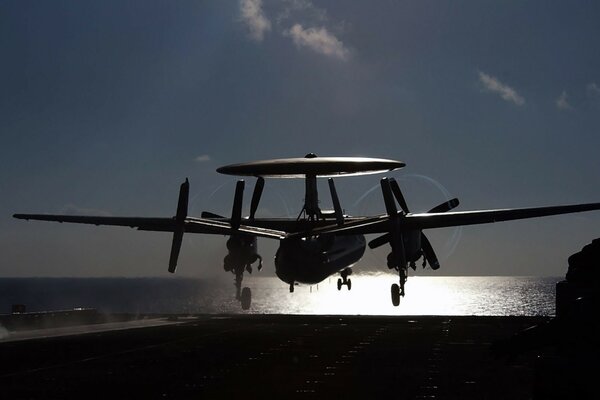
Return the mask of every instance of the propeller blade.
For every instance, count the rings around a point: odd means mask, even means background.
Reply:
[[[409,210],[407,204],[398,184],[394,178],[391,178],[390,181],[392,191],[395,197],[405,214],[409,213]]]
[[[436,270],[440,268],[440,265],[436,255],[433,248],[431,244],[425,235],[421,231],[421,244],[423,253],[425,258],[433,270]]]
[[[188,207],[189,189],[189,182],[187,178],[186,178],[185,182],[181,184],[180,189],[177,209],[176,218],[177,222],[183,221],[187,216]]]
[[[389,179],[384,177],[380,182],[384,199],[384,201],[387,213],[390,216],[394,216],[397,214],[397,210],[391,188]]]
[[[179,254],[182,242],[183,236],[184,231],[182,226],[181,228],[174,232],[173,237],[170,256],[169,262],[169,266],[168,270],[170,273],[174,273],[176,269]]]
[[[454,198],[437,206],[428,211],[428,213],[442,213],[447,212],[453,209],[459,205],[459,200],[456,198]]]
[[[231,225],[233,229],[239,229],[241,222],[241,217],[243,198],[243,193],[245,184],[244,180],[238,180],[236,186],[234,197],[234,201],[233,206],[231,220]]]
[[[169,262],[168,272],[174,273],[176,269],[179,254],[182,242],[184,231],[184,225],[188,210],[189,188],[189,180],[186,178],[185,182],[181,184],[180,189],[176,214],[175,219],[176,223],[176,227],[174,231]]]
[[[258,177],[254,189],[251,202],[250,216],[249,217],[250,219],[254,219],[255,214],[260,201],[260,200],[263,190],[265,182],[263,177]]]
[[[386,244],[390,242],[391,236],[390,232],[376,238],[372,240],[368,243],[369,248],[374,249]]]

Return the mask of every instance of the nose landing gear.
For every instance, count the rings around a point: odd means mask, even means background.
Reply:
[[[337,282],[337,287],[339,291],[343,285],[347,286],[348,290],[351,290],[351,279],[348,279],[348,276],[352,274],[352,269],[350,268],[346,268],[340,272],[341,278],[339,278]]]

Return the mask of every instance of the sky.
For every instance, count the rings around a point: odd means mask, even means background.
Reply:
[[[190,213],[197,216],[204,209],[229,215],[236,178],[215,173],[217,166],[267,158],[300,157],[311,151],[321,156],[363,156],[396,159],[407,163],[404,169],[388,174],[399,180],[412,211],[425,211],[453,196],[461,199],[459,210],[544,206],[600,201],[600,4],[592,1],[311,1],[307,0],[177,1],[0,1],[0,276],[166,276],[171,235],[118,228],[13,220],[12,213],[47,213],[169,217],[175,214],[179,183],[190,178]],[[427,231],[443,265],[438,275],[515,275],[558,276],[566,274],[568,256],[600,236],[600,211],[520,221]],[[221,275],[226,237],[186,235],[177,272],[182,276],[207,277]],[[378,175],[338,179],[336,184],[343,208],[352,215],[384,212]],[[297,217],[302,203],[303,181],[268,179],[260,214]],[[368,251],[356,270],[385,270],[386,249]],[[258,244],[267,264],[263,274],[271,275],[277,243],[261,239]],[[326,183],[320,183],[322,208],[330,206]]]

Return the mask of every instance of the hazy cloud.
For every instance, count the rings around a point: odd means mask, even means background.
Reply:
[[[318,21],[322,23],[327,21],[327,12],[323,9],[314,6],[310,0],[286,0],[282,2],[283,7],[276,18],[276,22],[279,24],[288,19],[290,19],[293,15],[297,18],[299,13],[302,18],[312,21]]]
[[[270,9],[273,14],[272,18],[278,27],[278,32],[284,36],[291,38],[296,47],[305,47],[320,54],[342,60],[349,58],[350,51],[331,29],[325,26],[329,22],[326,10],[317,7],[309,0],[282,0],[269,5]],[[241,21],[247,26],[250,37],[257,42],[263,41],[266,32],[271,31],[271,21],[264,12],[262,0],[239,0]],[[334,24],[338,32],[344,24]]]
[[[306,47],[318,53],[343,60],[346,60],[349,56],[349,51],[339,39],[338,39],[324,27],[318,28],[310,28],[306,29],[300,24],[296,24],[288,30],[284,31],[284,35],[291,37],[297,47]]]
[[[194,160],[197,162],[206,162],[211,160],[211,159],[210,155],[206,154],[204,154],[197,156]]]
[[[600,87],[594,82],[592,82],[587,85],[587,91],[590,95],[599,96],[600,94]]]
[[[251,38],[257,41],[262,41],[266,32],[271,30],[271,23],[267,17],[266,17],[262,8],[262,0],[240,0],[240,12],[242,21],[246,24]]]
[[[478,73],[480,82],[481,82],[486,90],[500,95],[502,99],[513,103],[520,106],[524,104],[525,102],[524,98],[517,93],[516,90],[505,84],[501,82],[496,78],[483,72],[479,71]]]
[[[560,96],[556,99],[555,103],[557,108],[561,110],[567,110],[572,109],[572,106],[568,103],[566,91],[563,91]]]

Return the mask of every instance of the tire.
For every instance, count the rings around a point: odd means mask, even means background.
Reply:
[[[340,278],[338,278],[337,283],[337,287],[338,291],[341,290],[342,284],[342,279]]]
[[[351,290],[351,279],[347,279],[347,286],[348,290]]]
[[[391,293],[392,303],[395,307],[399,306],[400,302],[400,289],[398,284],[392,284],[391,289]]]
[[[242,290],[240,298],[241,298],[241,305],[243,310],[247,310],[250,308],[251,302],[251,292],[250,288],[246,287],[245,286]]]

